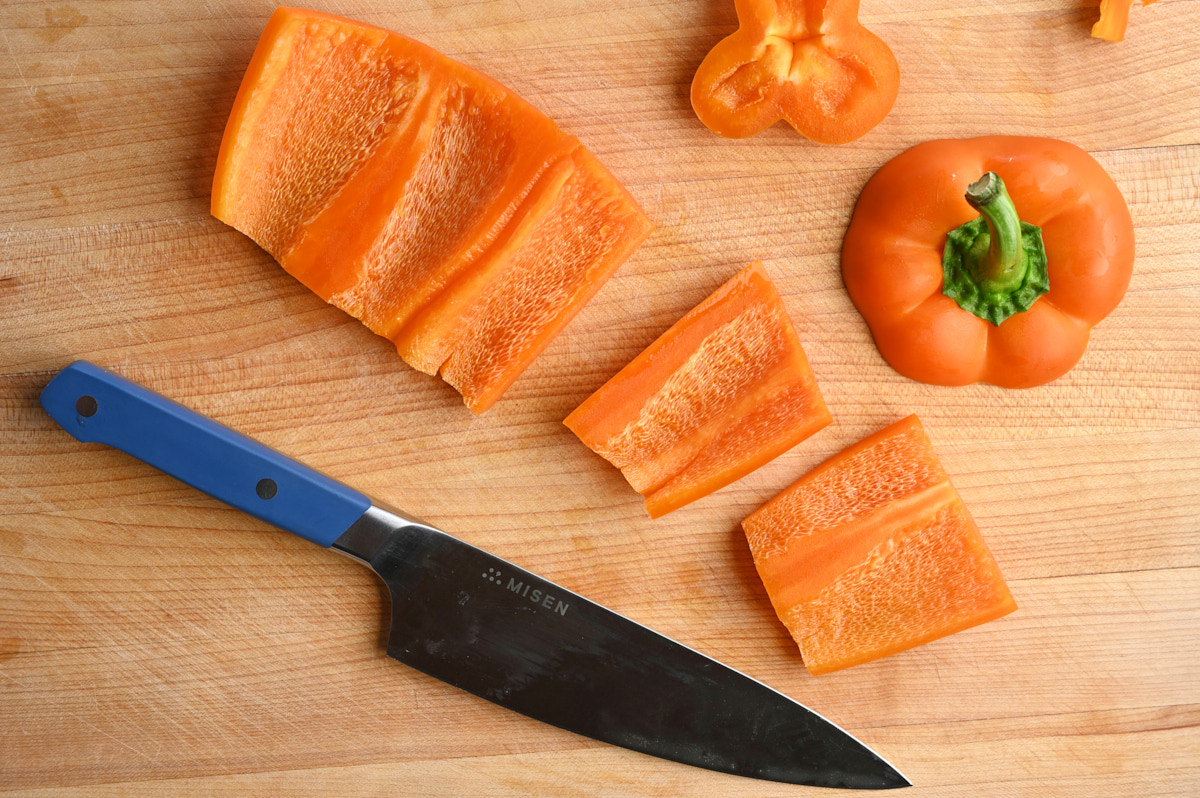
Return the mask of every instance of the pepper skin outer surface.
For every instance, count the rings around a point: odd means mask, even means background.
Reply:
[[[690,95],[694,111],[705,126],[725,138],[749,138],[782,119],[810,140],[826,144],[842,144],[861,137],[886,117],[898,97],[900,70],[890,47],[858,21],[859,0],[735,0],[739,29],[718,43],[708,54],[695,73]]]
[[[867,322],[881,355],[899,374],[924,383],[954,387],[982,381],[1007,388],[1027,388],[1051,382],[1068,372],[1084,355],[1092,328],[1116,308],[1128,288],[1134,261],[1134,230],[1131,216],[1121,192],[1099,163],[1079,147],[1059,140],[1029,137],[994,136],[969,139],[928,141],[907,150],[883,166],[863,188],[844,239],[842,254],[843,277],[850,297]],[[996,324],[972,314],[943,293],[943,252],[949,232],[981,215],[964,199],[969,187],[990,171],[1002,178],[1021,221],[1041,228],[1049,287],[1030,307]]]
[[[1124,40],[1129,22],[1131,8],[1134,0],[1101,0],[1099,18],[1092,28],[1091,35],[1095,38],[1111,42],[1119,42]],[[1142,6],[1152,4],[1156,0],[1142,0]]]

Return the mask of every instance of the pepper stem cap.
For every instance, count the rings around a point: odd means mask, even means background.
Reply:
[[[1001,178],[994,172],[988,172],[968,187],[964,198],[981,215],[947,233],[943,255],[943,294],[955,300],[961,308],[997,326],[1015,314],[1028,310],[1038,298],[1049,290],[1046,253],[1040,228],[1020,220],[1013,202]]]

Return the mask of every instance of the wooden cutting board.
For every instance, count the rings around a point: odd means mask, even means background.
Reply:
[[[1127,41],[1112,45],[1088,38],[1097,0],[869,0],[861,18],[896,51],[904,81],[892,115],[859,142],[837,148],[814,145],[780,125],[748,141],[723,141],[699,125],[687,101],[691,76],[706,51],[737,26],[732,0],[318,2],[320,8],[404,32],[486,72],[525,96],[592,149],[635,194],[659,229],[491,412],[475,418],[445,384],[405,368],[388,343],[307,292],[248,240],[208,216],[209,184],[226,115],[271,4],[257,2],[7,1],[0,9],[0,793],[25,795],[790,796],[827,794],[688,768],[590,741],[507,712],[396,664],[383,655],[384,596],[358,565],[245,517],[114,451],[76,443],[41,413],[36,396],[57,369],[80,357],[118,371],[349,483],[743,670],[829,716],[896,763],[916,783],[909,796],[1194,796],[1200,793],[1200,181],[1200,0],[1166,0],[1134,11]],[[1136,273],[1122,306],[1097,329],[1083,362],[1057,383],[1027,391],[934,388],[901,378],[882,361],[839,279],[839,245],[860,187],[885,160],[921,140],[994,133],[1045,135],[1071,140],[1092,152],[1125,192],[1138,229]],[[812,678],[758,584],[738,522],[821,459],[903,415],[918,413],[1008,578],[1021,610],[1003,619],[880,662]],[[653,523],[618,473],[572,438],[560,419],[689,308],[751,259],[761,258],[781,289],[836,420],[826,430],[737,484]]]

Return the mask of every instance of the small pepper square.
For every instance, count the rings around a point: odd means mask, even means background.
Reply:
[[[978,528],[943,469],[918,418],[914,414],[853,445],[810,472],[742,521],[757,569],[778,615],[799,646],[806,666],[814,674],[828,673],[888,656],[1014,612],[1017,606]]]

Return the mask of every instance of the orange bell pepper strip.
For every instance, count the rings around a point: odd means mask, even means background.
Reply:
[[[1004,136],[924,142],[886,163],[867,183],[855,208],[842,248],[843,279],[851,299],[867,321],[882,356],[898,373],[920,382],[951,386],[985,382],[1008,388],[1027,388],[1050,382],[1068,372],[1083,356],[1092,328],[1117,307],[1129,284],[1134,260],[1134,231],[1130,212],[1116,184],[1092,157],[1074,145],[1053,139]]]
[[[744,477],[832,422],[813,373],[778,292],[759,261],[743,269],[679,321],[569,415],[563,422],[585,445],[620,469],[631,486],[644,496],[645,507],[653,519],[670,512]]]
[[[1092,37],[1112,42],[1119,42],[1124,39],[1133,0],[1101,0],[1099,20],[1094,24],[1091,33]],[[1142,0],[1142,6],[1152,4],[1156,0]]]
[[[890,112],[899,91],[899,67],[889,46],[858,22],[859,0],[735,0],[740,29],[717,44],[698,67],[691,88],[691,104],[703,124],[720,135],[732,138],[750,137],[782,119],[806,137],[821,143],[840,144],[857,139],[877,125]]]
[[[742,525],[758,572],[778,616],[800,647],[806,667],[814,674],[822,674],[885,657],[1011,613],[1017,606],[978,528],[942,467],[917,416],[907,417],[853,445],[818,466],[745,519]]]

